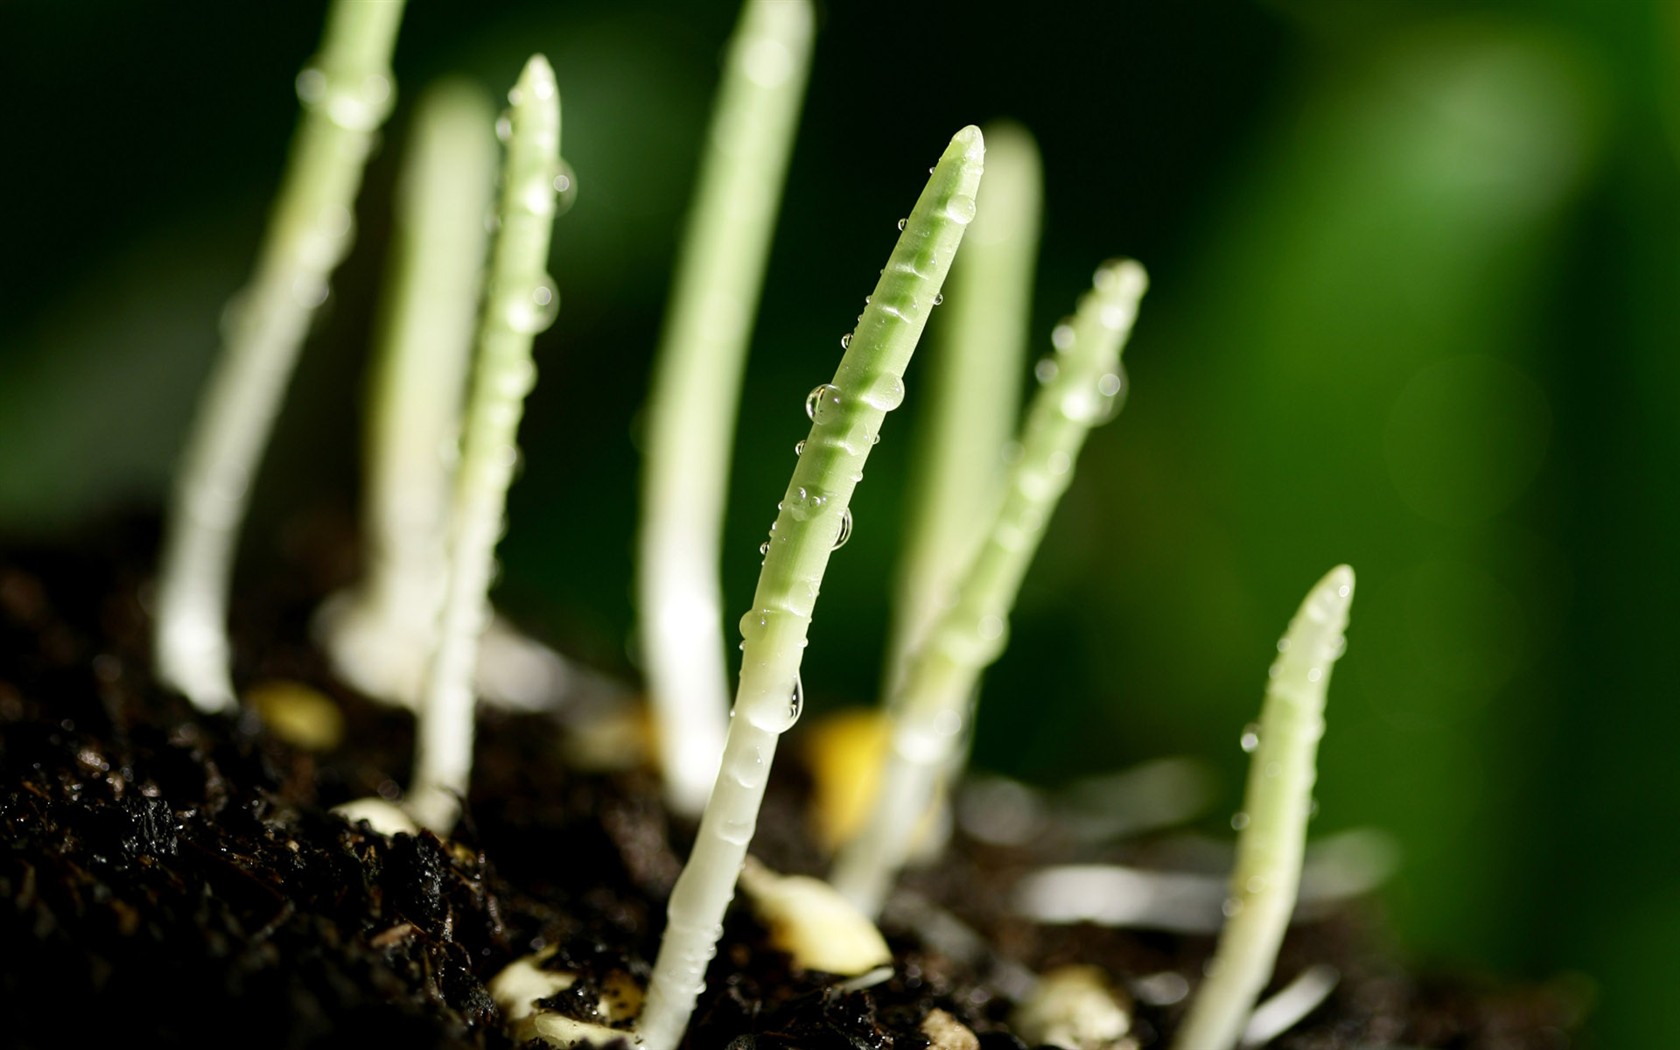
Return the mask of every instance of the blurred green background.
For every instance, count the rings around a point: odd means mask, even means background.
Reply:
[[[1680,19],[1673,4],[1637,0],[1411,3],[1306,0],[1088,5],[1042,0],[1010,16],[872,0],[827,5],[745,393],[725,559],[731,608],[746,607],[759,543],[804,431],[803,393],[831,373],[845,331],[941,145],[962,124],[1011,115],[1037,133],[1046,164],[1046,216],[1033,329],[1044,337],[1107,256],[1142,259],[1154,279],[1128,357],[1133,395],[1119,421],[1094,436],[1021,600],[1008,653],[989,676],[976,749],[981,766],[1051,782],[1164,754],[1207,755],[1224,777],[1228,813],[1241,780],[1240,728],[1253,716],[1274,642],[1308,585],[1339,560],[1360,573],[1350,650],[1332,690],[1316,831],[1375,824],[1398,836],[1405,860],[1386,900],[1413,958],[1520,977],[1590,974],[1599,997],[1590,1046],[1658,1046],[1680,1039],[1680,645],[1676,398],[1680,393]],[[291,79],[314,47],[322,5],[10,1],[0,7],[5,247],[0,268],[0,534],[27,538],[161,499],[226,298],[245,279],[296,113]],[[579,174],[580,202],[558,227],[552,268],[564,298],[559,323],[538,341],[542,375],[524,429],[527,466],[513,496],[500,601],[572,653],[627,676],[638,409],[732,2],[414,3],[398,46],[399,103],[358,208],[359,237],[305,354],[257,495],[246,564],[273,558],[286,523],[302,513],[352,513],[356,496],[357,406],[396,166],[415,90],[443,72],[465,72],[502,91],[532,49],[553,58],[564,95],[564,152]],[[857,529],[826,583],[804,674],[814,709],[870,701],[876,684],[917,374],[854,503]]]

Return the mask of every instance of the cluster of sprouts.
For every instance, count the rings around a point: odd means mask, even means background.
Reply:
[[[701,992],[738,879],[791,943],[816,943],[825,969],[871,971],[891,963],[874,923],[917,849],[939,848],[943,809],[973,723],[981,674],[1004,650],[1011,606],[1090,430],[1117,414],[1127,386],[1120,358],[1148,280],[1134,261],[1104,262],[1070,319],[1054,328],[1019,433],[1010,434],[1019,394],[1038,221],[1038,158],[1029,134],[1010,124],[958,130],[934,166],[830,378],[806,398],[811,427],[776,511],[751,607],[740,619],[741,666],[732,709],[728,706],[718,547],[734,409],[811,51],[813,19],[808,0],[746,0],[726,65],[657,360],[651,401],[637,591],[662,771],[672,812],[699,820],[693,851],[671,893],[664,935],[632,1032],[645,1050],[675,1050]],[[342,677],[367,693],[417,710],[415,775],[398,812],[358,802],[345,811],[388,831],[453,832],[467,794],[476,702],[541,695],[559,661],[495,620],[488,599],[524,400],[536,378],[531,341],[555,319],[559,293],[546,275],[552,225],[572,181],[559,156],[560,102],[555,73],[539,54],[528,61],[499,120],[471,86],[436,86],[417,109],[370,429],[367,578],[323,608],[318,631]],[[389,70],[402,2],[334,0],[321,53],[297,81],[304,114],[255,277],[235,305],[223,352],[188,443],[164,548],[157,630],[158,674],[207,712],[236,705],[224,622],[232,551],[254,471],[311,314],[350,238],[349,216],[370,144],[394,97]],[[905,399],[904,374],[931,314],[950,295],[917,464],[925,497],[913,512],[884,681],[886,744],[866,817],[840,843],[829,882],[774,875],[747,856],[778,742],[802,712],[800,668],[823,575],[851,528],[849,504],[887,415]],[[1344,565],[1316,585],[1286,635],[1264,700],[1220,948],[1175,1040],[1180,1050],[1222,1050],[1277,1022],[1255,1012],[1298,895],[1325,690],[1342,642],[1354,580]],[[1077,1017],[1098,1017],[1091,1047],[1113,1038],[1117,1014],[1088,972],[1023,979],[1022,1026],[1084,1047]],[[519,1030],[564,1044],[617,1035],[541,1018],[529,1005],[565,978],[524,963],[497,981]],[[492,128],[504,145],[490,236],[482,220],[498,172]]]

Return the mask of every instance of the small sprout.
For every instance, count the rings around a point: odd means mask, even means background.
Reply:
[[[1187,933],[1214,933],[1220,930],[1228,904],[1228,880],[1214,875],[1174,871],[1155,871],[1113,864],[1053,865],[1029,873],[1016,884],[1011,907],[1017,914],[1040,923],[1067,924],[1085,922],[1108,926],[1158,929]],[[1380,886],[1395,869],[1397,850],[1390,837],[1373,830],[1354,829],[1316,842],[1306,849],[1295,910],[1300,918],[1319,916]]]
[[[891,745],[869,822],[838,856],[832,882],[869,914],[878,914],[892,881],[911,853],[914,830],[936,795],[970,724],[970,708],[981,673],[1005,647],[1008,615],[1052,511],[1071,480],[1071,466],[1091,427],[1110,418],[1116,409],[1120,354],[1148,281],[1135,261],[1107,263],[1096,272],[1093,290],[1081,300],[1074,324],[1074,335],[1058,375],[1035,394],[1023,426],[1020,447],[986,533],[947,606],[919,646],[887,707],[894,719]]]
[[[1325,697],[1334,664],[1345,648],[1345,632],[1354,585],[1353,571],[1344,565],[1331,570],[1312,590],[1289,625],[1271,670],[1242,810],[1249,818],[1238,837],[1237,856],[1225,908],[1227,919],[1205,978],[1172,1045],[1178,1050],[1229,1050],[1236,1045],[1270,976],[1295,904],[1301,877],[1307,824],[1311,814],[1318,742],[1323,734]]]
[[[1340,980],[1339,971],[1327,964],[1315,964],[1305,969],[1276,993],[1256,1006],[1243,1030],[1240,1046],[1247,1048],[1268,1046],[1275,1038],[1292,1028],[1326,1000]]]
[[[809,0],[746,0],[729,50],[655,365],[649,404],[637,572],[639,614],[652,702],[658,714],[660,754],[668,803],[675,813],[692,817],[700,812],[716,775],[727,723],[728,693],[719,564],[729,457],[746,349],[758,300],[810,57],[813,16]]]
[[[722,930],[721,924],[752,837],[778,739],[799,718],[802,699],[799,670],[814,605],[841,521],[886,413],[903,399],[902,377],[969,220],[982,169],[983,139],[977,127],[958,131],[937,164],[891,256],[834,377],[811,406],[812,428],[785,494],[750,611],[742,619],[743,649],[741,677],[717,780],[703,814],[693,850],[671,893],[665,929],[638,1032],[646,1050],[673,1050],[683,1035]]]
[[[768,928],[771,946],[787,953],[795,966],[853,978],[891,962],[891,952],[875,924],[825,882],[812,877],[779,875],[749,857],[741,872],[740,885],[750,899],[755,916]]]
[[[333,0],[320,51],[296,81],[303,112],[253,277],[229,305],[224,341],[187,440],[165,526],[156,613],[155,661],[158,678],[204,711],[228,711],[236,705],[226,627],[228,594],[235,546],[259,463],[312,314],[326,298],[329,277],[351,244],[354,205],[366,161],[394,97],[390,64],[404,0],[379,3]]]
[[[445,589],[450,483],[456,456],[488,237],[483,218],[491,207],[497,164],[493,106],[484,91],[458,80],[427,88],[417,106],[398,193],[394,247],[381,312],[377,357],[370,386],[363,538],[367,573],[354,590],[331,596],[313,625],[339,676],[369,697],[417,708]]]
[[[1092,966],[1074,965],[1058,968],[1043,975],[1027,998],[1018,1004],[1011,1019],[1012,1033],[1030,1045],[1048,1044],[1068,1050],[1119,1050],[1136,1047],[1136,1041],[1127,1038],[1131,1025],[1131,1002],[1124,992],[1114,988],[1102,971]]]
[[[558,299],[545,270],[555,212],[555,174],[559,170],[560,102],[552,68],[540,54],[528,61],[510,97],[510,127],[497,232],[487,283],[487,300],[480,321],[472,389],[465,420],[462,453],[456,476],[449,545],[448,574],[437,646],[431,662],[417,729],[415,771],[408,807],[419,823],[442,836],[452,829],[467,791],[474,732],[474,678],[480,638],[489,619],[488,589],[517,457],[517,431],[525,397],[536,380],[531,348],[534,336],[552,322]]]

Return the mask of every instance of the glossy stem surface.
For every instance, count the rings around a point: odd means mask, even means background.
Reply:
[[[742,619],[743,667],[720,770],[703,815],[693,851],[671,894],[667,922],[637,1033],[647,1050],[673,1050],[680,1040],[701,990],[756,823],[777,740],[798,718],[802,698],[799,671],[816,596],[833,550],[849,525],[849,503],[886,413],[902,403],[903,375],[973,212],[985,154],[980,130],[971,126],[957,133],[935,167],[891,255],[831,382],[813,389],[806,406],[813,424],[773,525],[752,608]]]

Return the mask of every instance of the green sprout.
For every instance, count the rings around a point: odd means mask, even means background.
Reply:
[[[742,617],[742,672],[717,779],[704,811],[693,850],[671,893],[668,917],[638,1031],[646,1050],[673,1050],[687,1026],[752,837],[778,739],[799,717],[803,699],[799,673],[815,600],[833,549],[850,533],[850,500],[885,416],[904,400],[903,375],[975,208],[985,149],[979,128],[966,127],[954,136],[928,180],[854,331],[832,381],[812,389],[805,406],[812,425],[773,524],[751,610]]]
[[[1316,751],[1323,732],[1325,699],[1333,666],[1345,648],[1345,632],[1354,585],[1353,571],[1344,564],[1331,570],[1311,590],[1279,643],[1258,725],[1243,734],[1243,747],[1253,753],[1243,808],[1233,823],[1239,830],[1236,862],[1224,908],[1227,918],[1205,980],[1197,991],[1173,1044],[1175,1050],[1226,1050],[1236,1045],[1270,975],[1297,899],[1316,774]]]
[[[450,488],[475,328],[498,159],[493,131],[494,110],[486,93],[466,81],[449,81],[426,90],[415,109],[413,138],[399,186],[393,262],[386,290],[375,371],[370,385],[364,525],[365,577],[355,589],[329,598],[315,624],[339,676],[366,695],[412,707],[418,704],[445,587]]]
[[[659,727],[658,740],[667,801],[675,813],[698,815],[715,776],[727,724],[727,693],[719,561],[729,458],[745,356],[809,64],[813,16],[808,0],[747,0],[731,43],[653,373],[649,400],[637,577],[643,659]]]
[[[533,337],[554,322],[559,297],[546,271],[559,179],[560,103],[554,73],[543,55],[529,59],[509,97],[509,114],[497,125],[508,141],[498,219],[477,341],[476,358],[451,515],[447,582],[436,646],[428,673],[417,731],[415,769],[408,810],[420,824],[442,835],[454,825],[467,790],[474,734],[474,678],[480,638],[491,615],[487,596],[518,451],[516,440],[524,399],[537,378],[531,351]]]
[[[328,277],[349,248],[353,226],[352,208],[368,156],[394,99],[390,59],[404,7],[403,0],[335,0],[329,11],[320,52],[297,77],[297,92],[304,109],[253,278],[228,307],[223,346],[187,442],[166,527],[157,599],[156,670],[163,683],[182,692],[202,711],[226,711],[237,704],[229,667],[226,610],[234,549],[258,464],[312,315],[328,296]]]
[[[970,722],[970,706],[981,672],[999,657],[1006,643],[1007,618],[1051,513],[1071,480],[1075,460],[1090,429],[1115,415],[1124,384],[1119,357],[1148,281],[1142,267],[1131,260],[1107,263],[1096,271],[1093,290],[1083,297],[1071,325],[1058,326],[1052,337],[1056,353],[1038,363],[1040,384],[1023,425],[1020,448],[985,536],[954,591],[954,599],[909,659],[903,682],[889,699],[890,731],[888,752],[871,811],[862,829],[839,852],[831,878],[836,888],[868,914],[878,914],[891,882],[908,857],[917,825],[934,800],[938,784]]]
[[[923,366],[928,375],[921,424],[916,428],[911,474],[904,489],[911,504],[894,593],[884,694],[890,696],[903,676],[905,663],[941,611],[942,599],[952,588],[978,541],[973,524],[992,509],[1014,420],[1019,408],[1041,209],[1041,165],[1032,134],[1015,123],[999,122],[984,127],[987,145],[986,176],[977,212],[949,278],[947,302]]]

